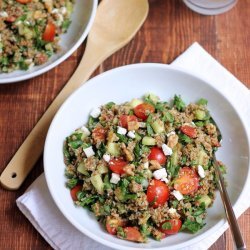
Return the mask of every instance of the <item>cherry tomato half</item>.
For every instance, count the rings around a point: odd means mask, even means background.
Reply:
[[[31,0],[15,0],[18,2],[24,4],[31,2],[33,1]]]
[[[106,222],[106,228],[109,234],[116,235],[117,231],[118,226],[119,227],[121,227],[125,226],[125,222],[123,220],[116,218],[108,216]]]
[[[77,193],[82,190],[82,185],[75,185],[77,186],[73,187],[70,191],[71,196],[74,201],[75,201],[79,200],[77,198]]]
[[[179,170],[179,172],[178,176],[174,181],[174,188],[184,195],[190,194],[197,191],[199,186],[199,178],[195,170],[188,167],[184,167]]]
[[[143,103],[138,105],[134,108],[134,112],[136,116],[144,121],[149,117],[147,116],[151,113],[154,113],[155,109],[154,106],[148,103]]]
[[[137,117],[133,115],[121,115],[119,121],[120,126],[124,128],[128,128],[128,123],[132,121],[138,121]]]
[[[56,31],[56,26],[52,23],[48,23],[46,26],[45,30],[42,36],[42,39],[47,42],[53,42],[55,37]]]
[[[181,132],[192,138],[198,137],[197,136],[197,132],[196,128],[192,127],[193,126],[184,125],[180,127]]]
[[[150,153],[148,157],[149,160],[155,160],[159,162],[159,164],[164,165],[165,165],[167,158],[164,154],[162,150],[163,149],[161,149],[157,147],[153,147],[150,149]]]
[[[182,221],[178,219],[170,219],[168,220],[167,220],[162,223],[161,224],[159,230],[165,234],[168,235],[172,235],[178,233],[181,228],[182,224]]]
[[[111,159],[109,162],[109,167],[111,171],[117,174],[121,174],[120,175],[125,173],[126,172],[122,169],[129,163],[127,162],[122,158],[113,158],[115,159]]]
[[[101,141],[105,141],[106,135],[106,130],[102,127],[97,127],[93,129],[92,132],[92,137],[95,142]]]
[[[169,198],[169,187],[163,182],[159,180],[153,179],[150,183],[147,189],[147,199],[150,204],[155,208],[161,205],[165,204],[165,203]]]
[[[125,239],[131,241],[138,242],[142,242],[144,241],[143,237],[140,232],[138,228],[136,227],[125,227],[123,228],[125,235]]]

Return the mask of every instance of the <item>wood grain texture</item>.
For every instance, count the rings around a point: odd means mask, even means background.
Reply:
[[[216,16],[202,16],[191,11],[179,0],[150,0],[150,12],[147,20],[132,42],[102,64],[96,71],[93,76],[112,68],[127,64],[142,62],[149,62],[170,63],[192,43],[197,41],[214,57],[248,87],[250,87],[250,54],[249,50],[250,34],[250,0],[239,1],[235,8],[224,14]],[[51,102],[73,73],[84,51],[84,44],[67,60],[56,68],[45,74],[31,80],[11,85],[0,85],[0,173]],[[0,249],[52,249],[20,212],[16,206],[15,201],[26,189],[44,170],[41,157],[20,190],[13,192],[0,189]],[[239,218],[239,223],[248,247],[250,247],[250,208]],[[233,249],[233,241],[228,230],[209,250]]]

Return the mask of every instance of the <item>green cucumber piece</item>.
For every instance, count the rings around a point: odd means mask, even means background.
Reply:
[[[145,99],[150,99],[155,105],[160,99],[160,98],[154,94],[153,93],[149,93],[145,95]]]
[[[84,162],[80,162],[77,168],[77,171],[82,174],[88,176],[89,176],[89,173],[86,168],[84,164]]]
[[[109,153],[114,156],[116,157],[120,156],[121,153],[120,146],[118,143],[109,142],[111,143],[108,143],[107,148],[108,153]]]
[[[144,103],[143,102],[142,100],[138,99],[132,99],[129,104],[132,108],[134,108],[140,104]]]
[[[207,195],[203,195],[198,199],[198,203],[200,204],[204,203],[206,208],[208,208],[212,202],[212,199]]]
[[[156,140],[152,137],[145,136],[144,138],[143,136],[142,143],[144,145],[151,146],[156,145]]]
[[[209,157],[208,156],[204,150],[200,150],[198,156],[198,165],[205,166],[208,164]]]
[[[195,118],[198,120],[206,120],[207,118],[207,113],[203,110],[197,109],[195,112]]]
[[[99,194],[103,194],[104,190],[104,184],[100,174],[95,174],[93,175],[92,175],[90,179],[91,181],[91,182],[96,190]]]
[[[151,126],[153,129],[155,133],[159,134],[164,132],[165,131],[164,124],[161,120],[158,120],[154,121],[151,125]]]
[[[97,167],[98,173],[103,174],[109,173],[108,172],[108,167],[104,165],[100,165]]]

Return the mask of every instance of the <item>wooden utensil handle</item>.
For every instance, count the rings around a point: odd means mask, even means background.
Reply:
[[[77,69],[73,75],[68,82],[43,115],[27,137],[14,156],[8,164],[5,169],[1,174],[0,181],[3,187],[10,190],[14,190],[18,189],[25,179],[32,168],[35,164],[42,153],[47,132],[51,122],[55,114],[61,105],[72,92],[77,89],[80,85],[86,81],[97,67],[106,58],[100,55],[96,57],[91,48],[91,50],[87,47],[84,55]]]

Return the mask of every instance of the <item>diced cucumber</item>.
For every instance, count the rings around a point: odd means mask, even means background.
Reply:
[[[45,48],[48,52],[49,51],[53,52],[53,47],[51,43],[47,43],[45,46]]]
[[[195,118],[198,120],[206,120],[207,119],[207,115],[205,111],[203,110],[197,109],[195,112]]]
[[[82,174],[88,176],[89,176],[89,173],[86,168],[84,164],[84,162],[80,162],[77,168],[77,171]]]
[[[149,169],[145,169],[143,172],[143,176],[148,179],[151,179],[153,175],[151,170]]]
[[[104,184],[100,174],[96,174],[92,175],[90,179],[91,181],[91,182],[99,194],[103,194],[104,190]]]
[[[145,98],[149,98],[152,102],[156,104],[160,99],[159,97],[152,93],[149,93],[145,95]]]
[[[129,104],[132,108],[134,108],[140,104],[141,104],[144,102],[140,99],[132,99]]]
[[[205,151],[202,149],[201,149],[198,154],[198,165],[206,166],[208,163],[209,158]]]
[[[144,145],[151,146],[156,145],[156,140],[152,137],[145,136],[144,138],[143,136],[142,143]]]
[[[97,169],[100,174],[103,174],[108,173],[108,167],[104,165],[99,165]]]
[[[165,131],[164,124],[161,120],[158,119],[151,124],[151,125],[153,129],[155,132],[156,133],[160,134],[161,133]]]
[[[181,144],[179,143],[173,148],[173,152],[171,156],[171,163],[173,166],[177,166],[179,161],[179,152],[181,149]]]
[[[122,188],[117,187],[119,188],[116,188],[114,192],[116,197],[119,201],[124,201],[125,199],[124,194],[121,189]]]
[[[203,203],[204,203],[206,208],[210,206],[209,205],[212,203],[212,199],[207,195],[202,195],[198,200],[199,205]]]
[[[108,153],[109,153],[114,156],[116,157],[120,156],[121,152],[120,151],[120,145],[117,143],[110,142],[109,144],[108,142],[107,149]]]
[[[140,135],[137,133],[135,133],[135,139],[136,141],[140,141],[142,139]]]

